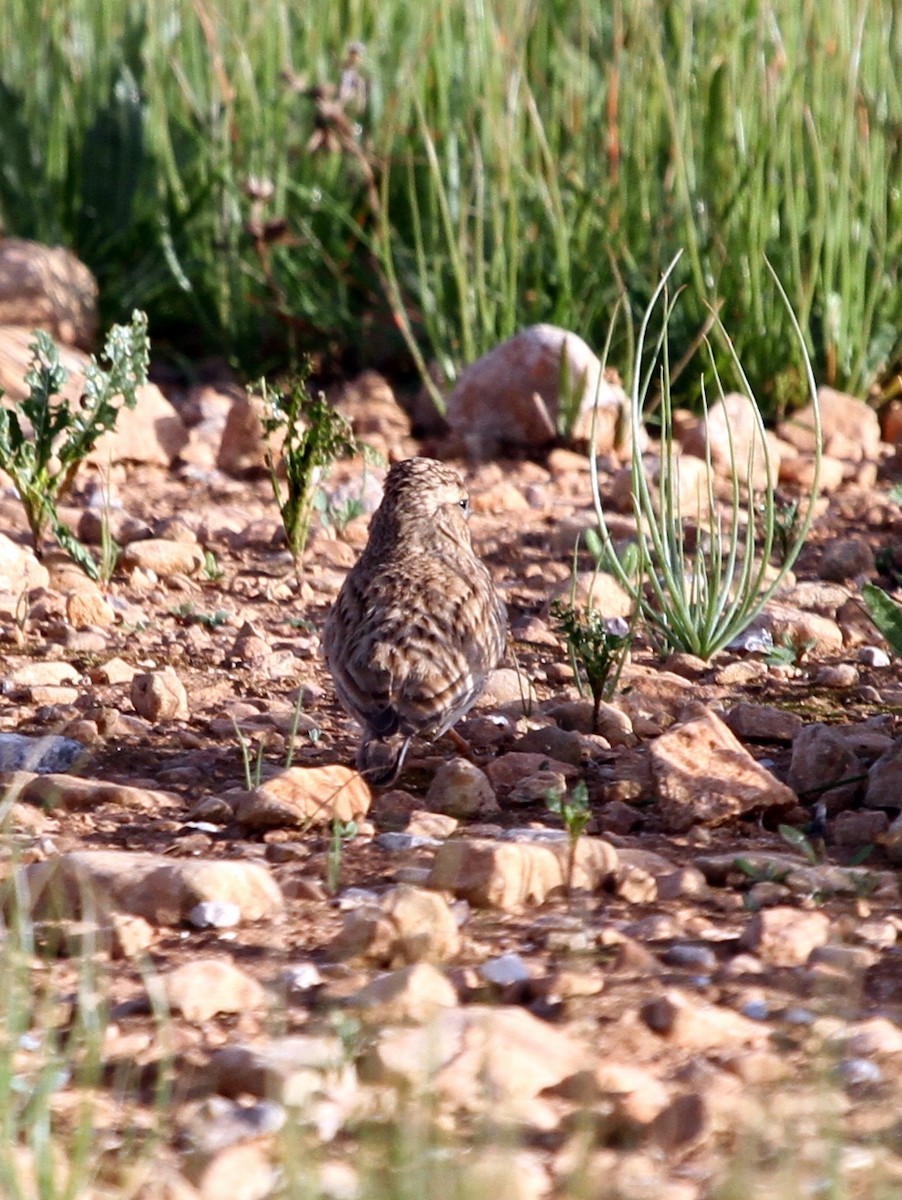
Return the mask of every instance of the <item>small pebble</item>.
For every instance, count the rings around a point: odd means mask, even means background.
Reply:
[[[481,976],[489,982],[502,987],[527,981],[531,977],[528,968],[521,956],[515,953],[507,953],[481,964],[478,969]]]
[[[230,902],[213,900],[200,902],[192,908],[188,914],[188,921],[197,929],[214,928],[227,928],[238,925],[241,919],[241,911],[238,905]]]
[[[858,661],[864,665],[876,668],[881,668],[889,666],[891,661],[889,654],[880,647],[867,645],[859,648],[858,653]]]
[[[839,1063],[838,1070],[845,1084],[851,1086],[856,1086],[881,1083],[883,1077],[883,1073],[879,1065],[867,1059],[861,1058],[848,1058]]]
[[[428,847],[439,847],[443,840],[425,836],[396,831],[389,831],[376,836],[375,842],[381,849],[394,853],[414,849]]]
[[[662,956],[662,960],[665,964],[673,966],[699,968],[706,971],[714,970],[717,965],[717,959],[715,953],[708,947],[686,944],[678,944],[669,948]]]
[[[767,1020],[771,1014],[770,1006],[764,999],[755,999],[749,1001],[743,1005],[740,1011],[743,1015],[752,1020],[761,1021]]]

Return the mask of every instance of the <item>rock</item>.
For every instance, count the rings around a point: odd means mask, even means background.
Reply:
[[[348,1007],[357,1011],[368,1023],[381,1025],[388,1024],[422,1024],[432,1019],[443,1010],[454,1008],[457,1004],[457,994],[452,984],[438,968],[426,962],[418,963],[381,975],[347,998],[346,1003]]]
[[[505,843],[478,838],[456,839],[443,843],[437,850],[428,882],[429,887],[449,891],[478,907],[496,907],[509,910],[528,904],[541,904],[551,892],[566,888],[569,846],[565,836],[547,844]],[[601,839],[582,837],[577,844],[571,887],[593,891],[612,876],[617,867],[617,853],[611,845]]]
[[[859,673],[855,666],[849,663],[826,664],[817,670],[813,681],[819,686],[837,689],[849,689],[857,686],[860,681]]]
[[[613,746],[631,746],[637,743],[630,717],[612,704],[602,701],[599,707],[597,727],[593,718],[593,705],[591,701],[578,700],[556,705],[547,710],[547,715],[553,719],[565,730],[573,730],[585,734],[597,733],[603,737]]]
[[[842,846],[862,847],[879,841],[886,832],[889,824],[886,812],[874,811],[850,810],[837,813],[832,826],[832,840],[834,844]]]
[[[813,454],[783,454],[780,462],[779,483],[799,490],[804,494],[809,494],[814,485],[815,473],[815,460]],[[846,465],[843,460],[832,456],[824,455],[821,460],[819,476],[819,491],[821,495],[829,495],[837,491],[843,484],[846,474]]]
[[[564,580],[551,591],[550,600],[559,600],[567,604],[572,603],[578,609],[591,609],[602,614],[607,619],[619,617],[627,620],[631,617],[635,604],[629,594],[614,576],[604,571],[581,571],[574,578]]]
[[[434,776],[426,797],[426,805],[433,812],[462,818],[474,816],[486,816],[499,812],[499,806],[489,779],[476,765],[466,759],[457,757],[441,765]]]
[[[237,1044],[227,1046],[214,1052],[208,1066],[205,1081],[210,1090],[228,1097],[249,1095],[268,1099],[287,1106],[301,1108],[326,1087],[353,1084],[353,1071],[347,1062],[347,1052],[337,1036],[293,1035],[282,1037],[272,1037],[258,1045]]]
[[[803,728],[793,741],[792,756],[787,782],[801,795],[810,792],[818,795],[826,803],[828,812],[835,812],[850,806],[863,789],[864,768],[848,741],[832,727],[817,723]],[[822,790],[828,785],[836,785],[842,780],[848,781],[839,786],[830,786],[828,790]]]
[[[411,435],[411,420],[398,402],[391,386],[383,376],[374,370],[366,370],[353,379],[344,384],[334,402],[336,409],[350,421],[355,435],[363,441],[381,451],[386,457],[392,452],[402,449],[404,442]]]
[[[98,328],[98,285],[88,267],[63,246],[49,247],[34,241],[4,236],[0,241],[0,326],[21,326],[26,330],[43,329],[61,343],[88,351],[93,348]],[[0,355],[2,355],[2,334],[0,334]]]
[[[878,458],[880,444],[880,427],[876,411],[867,403],[823,385],[817,392],[821,419],[824,455],[840,458],[851,458],[857,461]],[[779,437],[805,452],[813,452],[815,448],[814,418],[812,405],[808,405],[780,423],[777,430]]]
[[[542,324],[524,329],[464,369],[447,401],[446,419],[452,430],[462,438],[470,455],[479,461],[494,457],[501,447],[534,449],[547,447],[556,440],[562,357],[566,355],[572,389],[582,389],[573,436],[582,439],[590,438],[593,410],[597,403],[595,442],[597,453],[613,450],[620,418],[628,400],[622,388],[603,377],[600,361],[579,336],[554,326]]]
[[[190,1022],[201,1023],[220,1013],[238,1013],[264,1007],[266,1003],[266,992],[254,978],[224,959],[202,958],[185,963],[161,975],[154,983],[161,987],[166,1002],[172,1011],[179,1012]]]
[[[198,1200],[264,1200],[271,1195],[280,1175],[264,1149],[255,1143],[230,1146],[210,1157],[199,1155],[189,1156],[187,1164],[188,1177],[197,1189]]]
[[[771,602],[755,623],[761,627],[769,629],[775,644],[788,644],[797,648],[801,655],[808,654],[818,657],[842,655],[844,647],[842,633],[836,621],[818,614],[797,609],[787,605]]]
[[[188,442],[188,433],[177,411],[154,383],[146,383],[136,389],[137,403],[133,409],[120,407],[114,428],[100,438],[87,460],[105,471],[111,463],[134,463],[169,468]]]
[[[231,860],[177,859],[136,852],[99,850],[69,853],[20,869],[21,886],[35,918],[59,912],[65,915],[122,912],[139,916],[156,925],[175,925],[184,920],[195,905],[208,899],[236,903],[245,921],[275,916],[283,907],[282,893],[267,869],[258,863]]]
[[[902,738],[897,738],[893,745],[876,760],[868,772],[864,803],[867,807],[876,809],[887,808],[894,810],[902,808]]]
[[[712,710],[669,730],[650,745],[649,754],[657,798],[657,811],[663,827],[671,832],[682,832],[697,823],[716,825],[748,812],[772,808],[790,808],[798,803],[795,794],[763,767],[758,764]]]
[[[33,551],[14,542],[6,534],[0,533],[0,591],[8,592],[18,596],[38,588],[47,588],[49,584],[49,572],[45,566],[37,560]]]
[[[531,728],[514,742],[512,751],[546,755],[547,757],[579,767],[586,760],[588,740],[582,735],[573,731],[566,731],[552,724]]]
[[[742,393],[729,393],[709,406],[705,415],[680,435],[683,451],[704,460],[709,452],[711,461],[717,474],[729,480],[736,476],[743,484],[748,482],[750,468],[752,485],[756,491],[764,489],[768,484],[768,470],[771,486],[776,483],[780,460],[779,448],[774,440],[769,443],[756,404]]]
[[[746,741],[751,740],[792,742],[804,725],[802,718],[797,714],[772,706],[741,702],[733,706],[725,716],[724,720],[727,725],[738,738]]]
[[[69,662],[45,660],[29,662],[10,671],[3,682],[3,690],[9,692],[17,689],[38,686],[56,686],[67,683],[78,683],[81,677]]]
[[[506,800],[507,806],[542,804],[547,805],[549,801],[562,798],[567,790],[566,778],[558,772],[546,770],[520,779],[508,793]]]
[[[66,619],[74,629],[98,628],[107,628],[115,624],[116,614],[112,606],[103,595],[98,587],[85,576],[85,583],[79,585],[78,590],[71,590],[66,593]]]
[[[286,827],[303,826],[310,823],[327,824],[336,819],[344,823],[366,816],[372,797],[369,787],[358,771],[336,764],[322,767],[291,767],[283,770],[239,799],[235,812],[238,821],[253,827]]]
[[[586,1062],[586,1048],[571,1035],[535,1017],[520,1007],[471,1005],[444,1010],[424,1026],[406,1030],[384,1029],[359,1066],[364,1079],[378,1084],[412,1086],[470,1112],[510,1104],[519,1105],[583,1069]]]
[[[262,415],[262,402],[259,397],[242,392],[235,398],[226,418],[216,461],[218,469],[230,475],[241,476],[251,473],[259,473],[266,470]],[[279,453],[282,439],[278,439],[278,445],[273,445],[274,453]]]
[[[568,780],[577,778],[581,772],[571,764],[560,762],[545,754],[521,752],[508,752],[489,762],[486,767],[486,772],[491,783],[497,792],[508,792],[522,779],[534,775],[540,771],[555,771]]]
[[[175,794],[117,783],[52,772],[36,775],[25,784],[20,794],[23,801],[51,809],[60,809],[64,811],[90,811],[106,805],[117,806],[132,812],[145,812],[159,814],[161,809],[180,807],[181,798]]]
[[[190,714],[188,706],[186,690],[174,668],[167,666],[160,670],[136,675],[132,678],[130,697],[137,714],[153,724],[173,720],[187,720]]]
[[[819,574],[822,579],[840,582],[853,579],[858,576],[871,574],[874,569],[874,555],[868,542],[862,537],[849,537],[830,541],[825,548],[819,564]]]
[[[773,907],[754,914],[740,939],[740,948],[754,953],[768,963],[781,967],[792,967],[804,965],[815,948],[825,945],[830,935],[830,920],[826,913],[818,911],[806,911],[790,907]]]
[[[119,565],[126,571],[140,570],[144,572],[152,572],[155,576],[163,578],[178,574],[195,575],[205,566],[204,550],[196,543],[174,541],[161,538],[152,538],[131,543],[122,552]]]
[[[479,969],[479,974],[483,979],[497,987],[504,988],[527,982],[532,978],[531,973],[526,963],[519,954],[510,952],[480,964]]]
[[[343,928],[328,946],[330,957],[338,959],[363,958],[385,967],[396,967],[420,961],[441,962],[455,957],[461,947],[457,922],[446,901],[434,892],[402,884],[391,888],[381,897],[378,906],[366,906],[348,911],[345,915]]]
[[[512,668],[501,667],[489,672],[483,691],[476,704],[479,709],[501,708],[507,705],[520,705],[524,711],[537,701],[530,681],[526,674]]]
[[[41,737],[31,737],[16,733],[0,733],[0,772],[28,771],[43,774],[68,771],[86,755],[86,748],[80,741],[57,735],[48,735]]]
[[[600,1099],[607,1099],[614,1103],[619,1114],[628,1120],[645,1126],[670,1104],[671,1091],[651,1070],[629,1063],[607,1060],[599,1063],[593,1072],[592,1081]]]
[[[724,1007],[696,1000],[674,989],[641,1005],[640,1016],[652,1030],[683,1050],[705,1051],[746,1044],[763,1045],[768,1041],[768,1031],[760,1023]]]
[[[709,497],[714,484],[713,473],[704,460],[689,454],[679,454],[675,453],[675,464],[671,473],[671,483],[673,494],[673,507],[685,519],[691,519],[703,526],[707,526],[711,519]],[[615,472],[610,485],[610,503],[617,512],[630,513],[634,511],[633,494],[632,467],[626,466]],[[643,469],[652,489],[654,503],[659,506],[662,463],[659,456],[648,454],[643,457]]]

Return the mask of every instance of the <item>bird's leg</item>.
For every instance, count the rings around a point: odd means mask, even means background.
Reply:
[[[468,741],[452,727],[447,730],[444,736],[453,742],[458,752],[464,757],[473,762],[475,758],[474,752]]]

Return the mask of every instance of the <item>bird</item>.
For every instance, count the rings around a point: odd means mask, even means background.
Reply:
[[[506,643],[507,614],[486,567],[473,550],[468,522],[469,497],[460,474],[445,462],[417,456],[393,464],[386,477],[382,502],[373,516],[366,546],[344,581],[324,626],[323,648],[339,702],[364,729],[356,761],[358,770],[373,786],[388,786],[398,779],[413,735],[434,739],[451,730],[479,698],[487,676],[502,660]]]

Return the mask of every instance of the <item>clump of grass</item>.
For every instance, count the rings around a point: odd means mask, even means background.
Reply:
[[[75,475],[102,435],[114,428],[121,407],[134,408],[137,401],[136,389],[146,381],[149,352],[146,316],[136,311],[129,326],[115,326],[109,333],[101,356],[105,369],[93,356],[85,370],[84,392],[76,403],[62,393],[69,374],[59,361],[59,351],[53,340],[43,331],[36,332],[30,369],[24,378],[29,390],[25,397],[0,407],[0,468],[8,474],[24,508],[36,554],[42,554],[44,533],[51,531],[59,544],[94,580],[102,575],[91,554],[60,517],[57,506],[70,488]]]
[[[902,606],[879,587],[873,584],[867,583],[862,586],[862,599],[869,617],[879,632],[883,635],[894,654],[898,657],[902,656]]]
[[[778,502],[763,420],[748,379],[724,328],[715,320],[727,348],[735,372],[751,401],[756,428],[748,463],[738,463],[728,425],[730,452],[729,503],[722,508],[715,499],[712,460],[708,449],[704,483],[694,503],[681,497],[679,457],[673,435],[673,398],[671,393],[668,330],[675,303],[666,290],[676,263],[675,259],[663,276],[642,319],[637,346],[637,363],[650,360],[647,368],[634,377],[630,406],[632,502],[638,537],[633,555],[638,557],[638,570],[630,569],[616,552],[604,515],[597,464],[593,457],[591,465],[599,554],[635,604],[639,619],[662,650],[679,649],[707,660],[747,628],[782,583],[805,543],[814,515],[820,467],[821,437],[817,390],[801,331],[790,308],[789,316],[797,332],[814,414],[816,442],[814,478],[803,518],[797,522],[793,537],[776,569],[769,565],[778,527]],[[657,495],[653,494],[641,448],[643,429],[656,379],[657,416],[660,426],[660,467]],[[762,451],[766,484],[759,498],[752,493],[752,459],[756,444]],[[656,337],[651,337],[651,322],[657,304],[663,300],[663,317]],[[719,396],[725,394],[713,354],[711,364]],[[694,547],[686,536],[689,529],[695,532]],[[775,277],[776,286],[788,307],[785,293]]]

